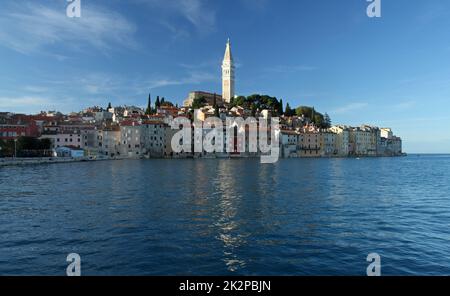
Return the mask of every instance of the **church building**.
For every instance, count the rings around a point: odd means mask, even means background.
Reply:
[[[226,46],[224,58],[222,64],[222,96],[208,92],[198,91],[191,92],[188,97],[183,104],[186,107],[191,107],[195,99],[204,98],[207,104],[212,105],[214,101],[220,106],[230,103],[231,99],[235,97],[235,69],[234,62],[231,50],[231,43],[229,39],[228,40]]]

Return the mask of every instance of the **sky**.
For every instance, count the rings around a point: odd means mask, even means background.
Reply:
[[[236,68],[236,95],[266,94],[282,99],[293,107],[302,105],[313,106],[320,112],[329,114],[334,124],[360,125],[367,124],[393,128],[395,134],[403,138],[405,151],[411,153],[450,153],[450,2],[446,0],[381,0],[381,18],[369,18],[365,12],[370,3],[365,0],[213,0],[81,0],[81,18],[69,18],[66,14],[67,0],[2,0],[0,4],[0,110],[18,113],[36,113],[42,110],[79,111],[89,106],[126,105],[146,106],[149,92],[154,99],[158,95],[180,105],[190,91],[199,90],[221,93],[221,66],[227,38],[231,39]]]

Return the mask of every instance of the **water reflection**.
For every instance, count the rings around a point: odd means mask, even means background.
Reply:
[[[229,272],[234,272],[246,266],[245,260],[239,256],[235,250],[247,243],[246,238],[247,234],[241,234],[242,228],[240,222],[236,217],[241,202],[242,196],[238,190],[243,187],[240,178],[244,177],[240,174],[236,174],[236,169],[232,167],[235,163],[228,161],[220,161],[218,166],[216,183],[218,195],[218,207],[214,219],[214,226],[217,230],[218,234],[217,237],[223,244],[223,259]]]
[[[450,214],[450,182],[450,157],[423,157],[390,159],[303,159],[281,160],[276,165],[261,165],[258,160],[162,160],[80,163],[26,167],[8,167],[0,169],[0,274],[63,274],[66,267],[65,257],[72,250],[84,255],[84,274],[145,275],[218,275],[239,274],[260,275],[343,274],[362,275],[365,271],[367,254],[374,251],[382,255],[385,263],[383,273],[392,275],[408,273],[421,274],[450,273],[450,257],[448,253]]]

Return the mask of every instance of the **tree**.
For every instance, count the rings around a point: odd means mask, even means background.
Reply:
[[[288,102],[286,105],[285,113],[284,111],[285,116],[291,117],[295,115],[295,112],[290,106]]]
[[[146,115],[150,115],[154,112],[152,112],[151,99],[151,94],[149,94],[148,101],[148,103],[146,111]]]
[[[256,104],[252,104],[251,107],[251,116],[254,117],[256,116],[257,107]]]
[[[202,96],[203,97],[195,98],[193,101],[192,105],[192,109],[199,109],[205,106],[207,102],[206,98]]]
[[[165,102],[165,98],[163,96],[160,103],[160,107],[162,104],[163,106]]]
[[[107,109],[107,111],[111,109],[112,107],[111,102],[109,102]]]
[[[313,123],[317,126],[322,128],[326,128],[328,124],[326,120],[324,115],[314,109],[314,107],[301,106],[297,108],[296,107],[295,114],[298,116],[302,116],[302,115],[310,119],[312,123]],[[331,124],[331,120],[330,119],[329,124]]]
[[[163,101],[165,102],[161,102],[160,106],[161,104],[161,106],[172,107],[174,106],[172,102],[168,101]]]
[[[330,128],[332,124],[332,122],[330,116],[326,113],[325,112],[324,119],[324,128]]]
[[[282,107],[280,107],[280,103],[276,97],[272,97],[267,95],[254,94],[246,97],[240,96],[234,99],[233,100],[231,106],[234,107],[238,106],[252,110],[256,111],[257,109],[262,110],[266,109],[270,110],[273,114],[280,114],[282,111]]]
[[[17,150],[17,157],[37,157],[48,156],[44,152],[51,149],[51,143],[50,139],[40,139],[32,137],[19,137],[16,142],[13,140],[0,140],[0,155],[3,157],[11,157],[15,155],[15,151]]]
[[[155,110],[157,110],[160,106],[161,105],[159,96],[157,96],[157,98],[155,102]]]
[[[213,101],[214,115],[214,116],[218,118],[219,117],[220,117],[219,107],[218,107],[216,98],[216,94],[214,93]]]
[[[279,111],[279,115],[283,115],[284,113],[283,108],[284,108],[283,104],[283,100],[281,99],[280,98],[278,110]]]
[[[244,102],[245,104],[246,98],[244,96],[240,96],[236,98],[233,98],[232,101],[232,106],[235,107],[239,106],[244,107]]]

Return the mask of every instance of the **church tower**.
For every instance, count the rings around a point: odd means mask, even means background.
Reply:
[[[235,94],[235,70],[234,63],[231,51],[231,44],[229,38],[226,47],[225,54],[222,66],[222,97],[225,103],[230,103],[232,98],[234,98]]]

